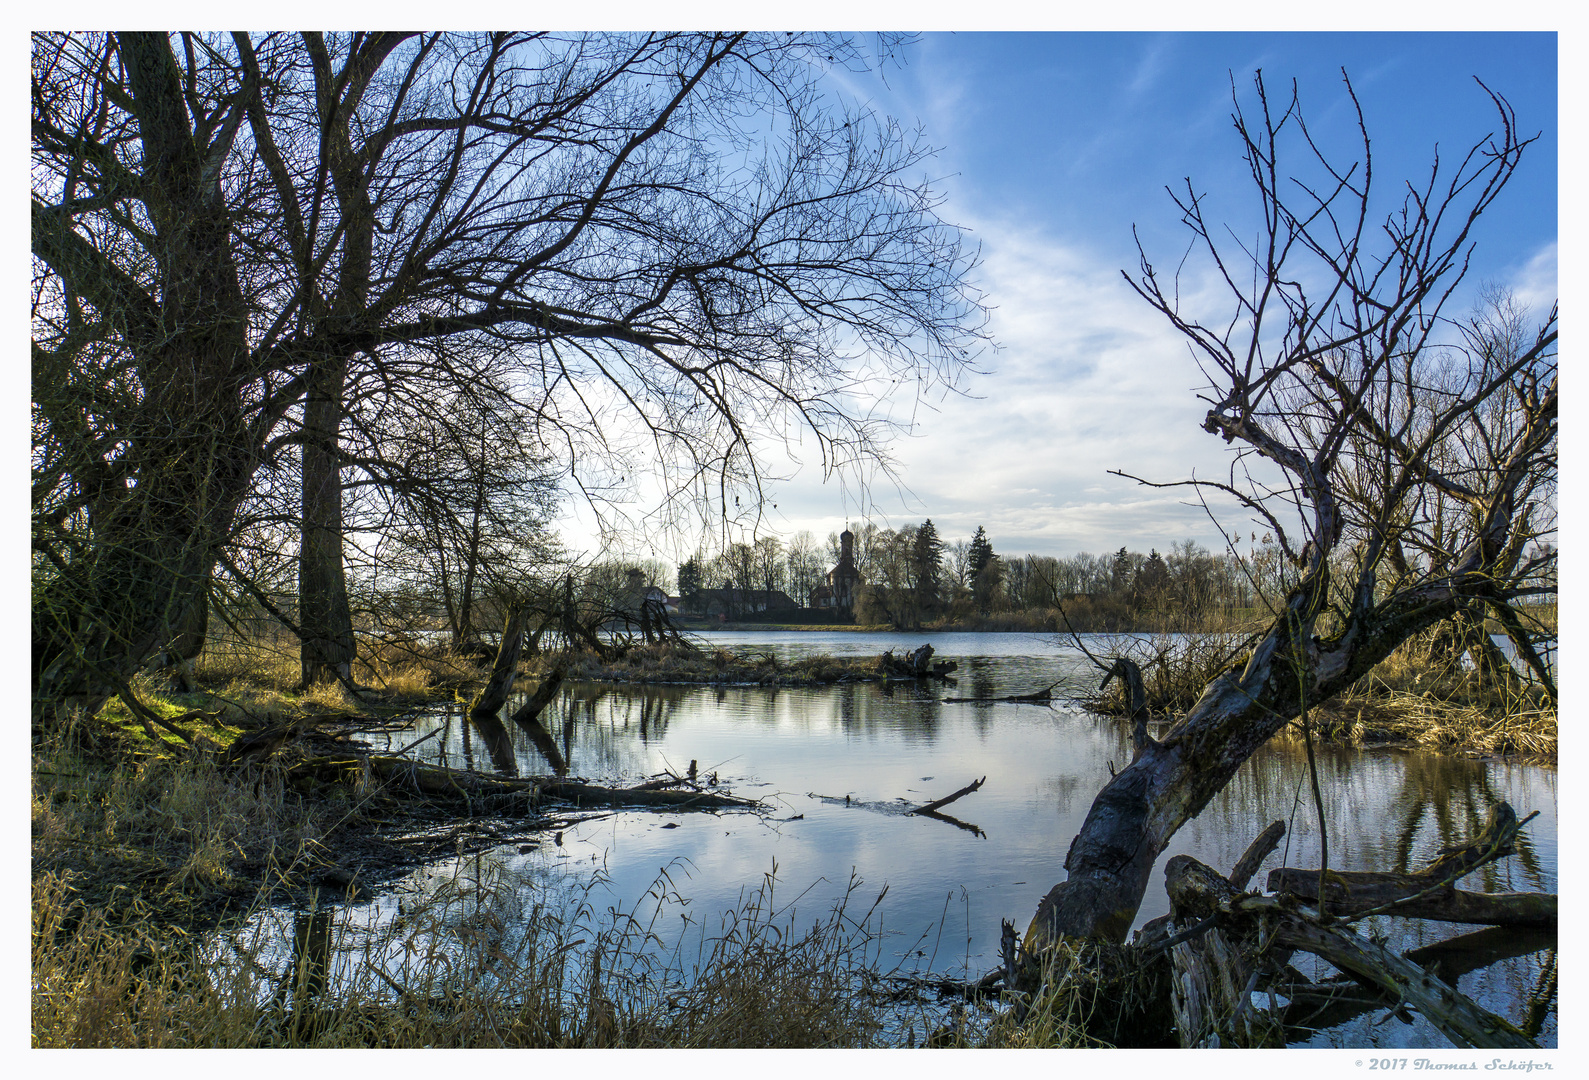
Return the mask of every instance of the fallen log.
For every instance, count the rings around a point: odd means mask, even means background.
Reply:
[[[1485,825],[1472,841],[1449,848],[1417,873],[1326,871],[1324,907],[1332,915],[1355,918],[1370,913],[1479,924],[1555,927],[1557,919],[1557,898],[1554,894],[1532,893],[1489,894],[1456,890],[1456,881],[1490,862],[1513,853],[1516,836],[1535,813],[1519,821],[1513,809],[1505,802],[1493,806]],[[1317,903],[1319,896],[1319,870],[1279,867],[1268,876],[1268,890]]]
[[[1533,928],[1517,929],[1492,927],[1408,951],[1405,957],[1451,984],[1464,975],[1504,960],[1555,947],[1556,934]],[[1288,1029],[1320,1030],[1342,1024],[1372,1009],[1397,1007],[1400,1003],[1350,978],[1313,983],[1298,975],[1293,982],[1277,984],[1275,988],[1286,996],[1288,1003],[1281,1009],[1280,1018]]]
[[[985,783],[986,776],[970,784],[941,799],[929,803],[910,812],[914,814],[920,814],[933,812],[977,790]]]
[[[294,772],[341,780],[348,773],[366,772],[381,780],[426,795],[456,798],[485,795],[520,795],[550,798],[582,804],[653,806],[700,809],[756,808],[759,802],[711,792],[609,787],[551,778],[525,778],[491,777],[467,770],[428,765],[401,758],[370,756],[358,758],[311,758],[294,767]]]
[[[1421,892],[1421,879],[1412,875],[1342,872],[1327,873],[1325,907],[1333,916],[1356,916],[1371,912],[1439,921],[1484,925],[1553,928],[1557,926],[1558,895],[1542,893],[1479,893],[1446,887]],[[1270,872],[1269,887],[1272,892],[1282,892],[1316,904],[1318,889],[1317,872],[1285,868]]]
[[[1043,690],[1023,695],[1013,695],[997,697],[944,698],[942,703],[1018,703],[1051,704],[1054,699],[1052,691],[1061,683],[1055,682]]]
[[[1227,878],[1237,892],[1244,891],[1251,878],[1263,861],[1285,836],[1286,830],[1284,822],[1277,820],[1271,824],[1257,836],[1239,859]]]
[[[1174,856],[1166,867],[1166,888],[1178,913],[1203,920],[1217,915],[1222,928],[1257,938],[1261,935],[1274,945],[1314,953],[1349,975],[1373,985],[1417,1011],[1459,1047],[1532,1049],[1537,1046],[1513,1025],[1485,1009],[1410,960],[1339,925],[1320,926],[1318,910],[1297,905],[1295,899],[1237,894],[1227,879],[1190,856]]]
[[[646,788],[615,788],[565,781],[541,782],[537,789],[538,794],[571,802],[577,805],[636,805],[702,809],[731,808],[753,808],[759,806],[757,802],[736,797],[701,791]]]
[[[971,832],[979,837],[985,837],[986,833],[975,825],[952,816],[932,810],[920,810],[912,812],[916,816],[920,816],[944,822],[966,831]]]

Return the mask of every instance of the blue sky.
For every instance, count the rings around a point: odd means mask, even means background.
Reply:
[[[1142,552],[1189,536],[1214,547],[1219,538],[1200,507],[1183,505],[1185,494],[1146,489],[1108,473],[1111,468],[1162,481],[1223,472],[1227,449],[1200,429],[1199,376],[1184,346],[1126,285],[1119,271],[1136,266],[1133,225],[1156,263],[1173,265],[1189,240],[1164,189],[1191,177],[1219,220],[1237,222],[1253,208],[1231,116],[1232,75],[1245,106],[1260,67],[1275,99],[1297,79],[1309,127],[1321,141],[1351,150],[1356,125],[1340,72],[1351,75],[1373,142],[1376,187],[1399,203],[1403,180],[1424,180],[1437,149],[1447,161],[1496,127],[1496,113],[1474,76],[1511,101],[1523,132],[1540,134],[1520,173],[1479,228],[1470,285],[1491,281],[1509,286],[1543,314],[1556,295],[1557,185],[1557,37],[1546,33],[962,33],[926,33],[887,80],[855,79],[847,89],[909,124],[919,123],[937,147],[945,218],[967,227],[983,252],[978,279],[995,309],[990,329],[1000,347],[981,358],[987,374],[966,380],[966,395],[933,395],[915,411],[916,433],[894,444],[903,489],[876,477],[864,488],[827,481],[810,465],[772,491],[774,532],[810,529],[821,537],[862,516],[895,526],[930,516],[946,538],[968,537],[981,524],[1001,554],[1100,552],[1127,545]]]

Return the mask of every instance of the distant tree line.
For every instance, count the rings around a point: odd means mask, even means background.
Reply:
[[[731,619],[766,608],[770,601],[775,606],[808,607],[811,591],[824,580],[827,570],[837,555],[837,536],[831,537],[828,546],[819,545],[811,531],[802,529],[786,541],[774,536],[763,536],[751,542],[734,542],[716,556],[699,551],[679,566],[677,580],[681,609],[687,613],[706,614],[709,603],[718,604]]]
[[[852,557],[862,581],[852,614],[858,622],[914,629],[943,624],[1064,628],[1058,609],[1077,630],[1190,629],[1265,611],[1294,585],[1295,571],[1271,533],[1232,536],[1226,551],[1215,552],[1189,538],[1143,553],[1125,545],[1105,554],[1082,552],[1066,557],[1032,554],[1008,556],[997,553],[983,526],[969,539],[945,540],[930,519],[895,529],[865,521],[855,526]],[[676,581],[683,611],[698,614],[719,611],[734,619],[785,603],[794,608],[810,608],[812,594],[840,558],[841,542],[837,532],[820,543],[804,529],[785,540],[773,535],[731,544],[716,556],[700,550],[679,566]],[[655,562],[647,568],[647,583],[669,583],[665,564]]]

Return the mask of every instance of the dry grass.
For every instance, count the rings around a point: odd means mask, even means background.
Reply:
[[[170,923],[200,921],[251,900],[260,880],[306,862],[315,842],[327,832],[326,808],[313,808],[289,789],[281,772],[266,770],[243,775],[224,771],[205,754],[188,761],[144,752],[107,763],[72,749],[74,740],[67,735],[35,749],[32,766],[31,818],[34,879],[55,877],[102,917],[113,922],[154,918]]]
[[[1433,749],[1495,755],[1519,755],[1553,761],[1557,752],[1557,711],[1538,687],[1522,679],[1484,679],[1460,658],[1432,652],[1428,633],[1404,644],[1345,692],[1315,707],[1312,717],[1324,740],[1349,745],[1396,741]],[[1097,650],[1100,655],[1127,655],[1142,669],[1149,708],[1154,714],[1179,716],[1190,709],[1210,680],[1244,658],[1241,635],[1233,634],[1163,635],[1151,638],[1124,637]],[[1088,707],[1109,715],[1123,715],[1126,707],[1122,689],[1116,681],[1107,692],[1084,700]]]
[[[876,959],[873,930],[840,907],[803,932],[775,912],[770,883],[727,916],[719,933],[703,941],[693,963],[646,948],[655,927],[618,913],[597,917],[588,893],[560,901],[544,894],[528,900],[505,882],[479,879],[465,871],[406,901],[402,919],[362,931],[323,924],[316,933],[270,932],[270,919],[255,919],[247,931],[202,936],[165,934],[151,922],[115,925],[84,905],[57,874],[34,879],[32,1038],[35,1046],[156,1047],[860,1047],[880,1045],[881,1019],[868,989]]]
[[[1354,691],[1330,701],[1314,713],[1322,734],[1329,740],[1351,745],[1389,741],[1406,742],[1434,750],[1457,750],[1497,756],[1518,755],[1552,761],[1557,757],[1557,711],[1553,708],[1519,707],[1499,710],[1403,691],[1362,692]]]
[[[1142,673],[1147,707],[1150,713],[1159,716],[1180,716],[1192,707],[1210,681],[1243,658],[1247,635],[1232,632],[1190,635],[1162,634],[1150,636],[1126,635],[1111,639],[1107,638],[1088,646],[1099,658],[1124,657],[1135,661]],[[1121,680],[1111,680],[1107,688],[1082,699],[1088,708],[1111,715],[1124,715],[1129,708]]]
[[[432,695],[438,689],[462,687],[482,677],[479,664],[440,645],[424,643],[411,636],[387,635],[380,638],[361,637],[352,676],[355,683],[378,690],[388,700],[420,700]],[[302,680],[297,639],[285,634],[258,633],[245,638],[232,634],[212,636],[195,662],[195,677],[201,685],[217,688],[233,697],[262,692],[293,696]]]

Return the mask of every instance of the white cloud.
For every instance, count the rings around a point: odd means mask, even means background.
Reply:
[[[1512,275],[1508,286],[1518,300],[1526,304],[1534,318],[1543,320],[1558,297],[1558,244],[1553,241],[1543,247],[1523,266]]]
[[[991,374],[971,380],[967,396],[947,395],[932,400],[935,411],[920,413],[917,434],[895,444],[906,492],[876,485],[869,492],[873,519],[895,525],[931,517],[945,538],[967,536],[982,525],[1001,552],[1058,554],[1110,550],[1123,544],[1143,551],[1190,535],[1212,546],[1218,535],[1188,489],[1148,489],[1107,471],[1115,468],[1156,481],[1222,476],[1229,460],[1224,445],[1199,428],[1206,407],[1195,395],[1203,380],[1180,337],[1122,280],[1118,268],[1076,246],[1014,222],[975,223],[984,248],[983,284],[998,305],[990,329],[1003,348],[983,360]],[[838,490],[804,474],[776,496],[791,529],[810,528],[820,536],[862,510],[854,500],[842,507]]]

